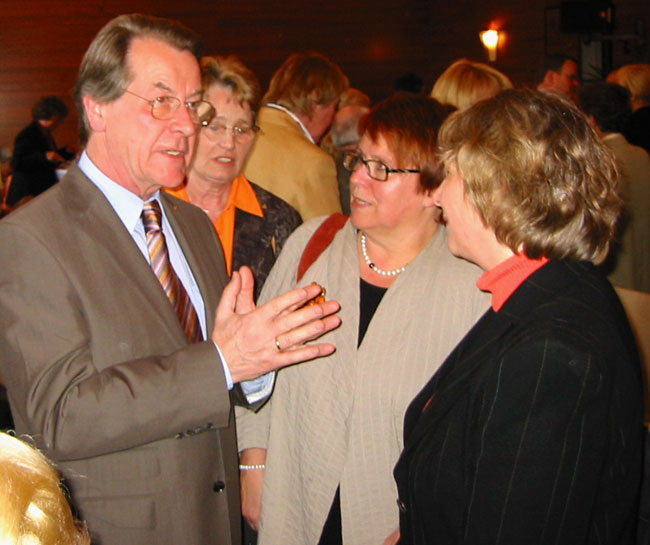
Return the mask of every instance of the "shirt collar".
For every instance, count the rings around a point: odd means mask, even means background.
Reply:
[[[309,132],[300,119],[292,112],[286,108],[278,104],[272,103],[268,103],[270,104],[266,104],[267,107],[280,110],[285,112],[293,119],[297,122],[300,127],[302,131],[309,140],[310,142],[315,143],[314,140]]]
[[[228,197],[227,202],[222,213],[233,207],[259,217],[263,217],[264,213],[252,186],[243,174],[239,174],[233,181]],[[186,189],[187,181],[175,188],[164,188],[165,191],[186,202],[190,202]]]
[[[621,133],[615,132],[612,132],[608,133],[604,133],[602,136],[602,141],[605,142],[613,140],[619,140],[624,137]]]
[[[243,174],[239,174],[233,181],[226,208],[233,206],[241,210],[259,217],[264,217],[263,211],[252,186],[248,181]]]
[[[78,165],[82,171],[103,194],[109,202],[128,231],[133,232],[137,228],[143,208],[144,202],[140,197],[122,186],[104,174],[92,161],[84,150],[79,160]],[[149,200],[157,199],[160,203],[159,191],[157,191]],[[164,216],[164,208],[161,203],[161,207]]]
[[[492,269],[484,273],[477,282],[477,287],[483,291],[489,291],[492,295],[492,308],[495,312],[499,311],[510,297],[523,282],[537,270],[547,263],[549,259],[545,257],[535,260],[529,258],[522,254],[516,254],[501,263]]]

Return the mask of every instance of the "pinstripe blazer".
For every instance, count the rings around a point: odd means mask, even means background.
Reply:
[[[359,270],[356,232],[349,220],[303,276],[300,286],[315,281],[327,289],[327,297],[340,301],[342,326],[323,337],[336,345],[336,352],[328,357],[283,369],[278,373],[274,392],[267,404],[256,414],[243,410],[237,413],[239,448],[268,447],[263,495],[260,545],[304,545],[317,543],[336,490],[340,483],[343,532],[343,543],[354,545],[378,545],[398,527],[397,491],[391,473],[402,449],[402,423],[408,403],[488,306],[490,298],[472,286],[480,275],[480,268],[452,256],[446,245],[446,230],[441,227],[429,243],[386,292],[372,318],[362,343],[357,349],[359,322]],[[296,230],[287,243],[263,287],[261,302],[295,285],[298,261],[308,240],[324,218],[314,218]]]
[[[586,543],[620,545],[634,543],[641,464],[642,415],[639,361],[627,320],[611,286],[590,263],[549,262],[525,281],[497,313],[489,310],[457,347],[410,405],[405,416],[404,450],[393,472],[399,489],[401,544],[559,544],[573,545]]]

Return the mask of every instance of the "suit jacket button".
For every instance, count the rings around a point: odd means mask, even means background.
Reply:
[[[400,499],[398,498],[396,501],[400,512],[405,513],[407,510],[406,504]]]
[[[225,484],[223,481],[219,480],[220,481],[216,481],[213,486],[213,491],[217,493],[220,493],[224,491],[225,489]]]

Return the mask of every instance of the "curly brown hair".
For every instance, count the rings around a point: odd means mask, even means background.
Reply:
[[[580,111],[570,103],[552,94],[531,90],[513,89],[452,115],[440,130],[439,139],[444,165],[455,164],[464,183],[465,194],[477,210],[484,224],[495,232],[497,239],[516,253],[521,252],[534,259],[544,256],[556,260],[588,260],[598,264],[606,258],[615,230],[622,203],[618,193],[618,175],[614,158]]]

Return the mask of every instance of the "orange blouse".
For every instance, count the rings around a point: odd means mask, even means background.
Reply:
[[[235,210],[239,209],[256,216],[263,217],[263,211],[260,204],[250,183],[242,173],[233,180],[231,188],[225,208],[213,223],[222,245],[228,274],[232,274],[232,268],[234,245],[235,219]],[[185,189],[185,184],[183,184],[173,189],[164,189],[171,194],[187,202],[190,202]]]

